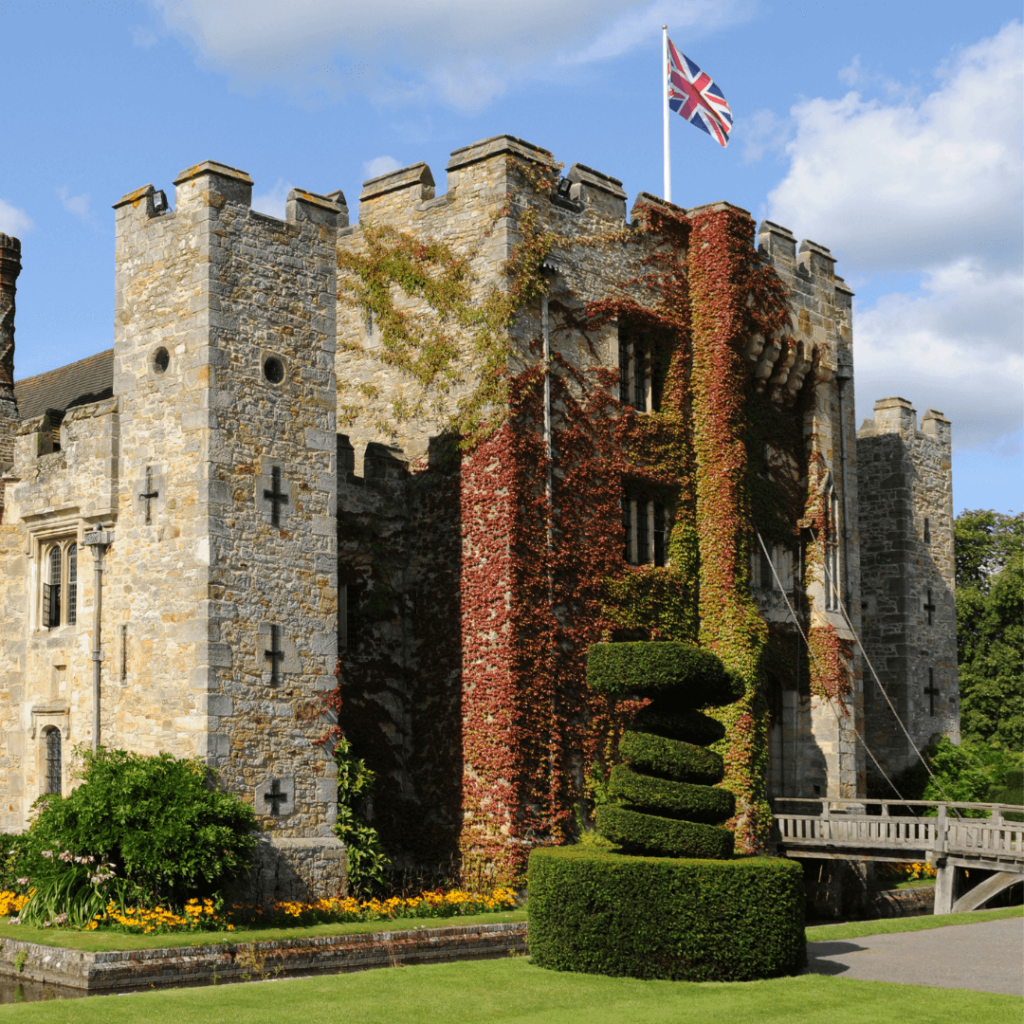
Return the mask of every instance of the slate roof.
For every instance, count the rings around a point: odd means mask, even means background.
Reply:
[[[64,411],[70,408],[113,397],[113,348],[78,361],[13,383],[21,420],[28,420],[43,414],[49,409]]]

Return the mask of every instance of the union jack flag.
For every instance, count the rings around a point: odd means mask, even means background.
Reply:
[[[731,110],[722,92],[709,76],[692,61],[676,49],[670,39],[668,43],[669,61],[667,70],[669,107],[697,127],[711,135],[723,147],[727,146],[733,123]]]

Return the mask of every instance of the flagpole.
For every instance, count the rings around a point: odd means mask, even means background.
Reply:
[[[663,25],[663,40],[661,74],[661,88],[663,100],[663,142],[664,198],[667,202],[671,202],[671,179],[669,135],[670,127],[667,78],[668,58],[668,48],[667,25]]]

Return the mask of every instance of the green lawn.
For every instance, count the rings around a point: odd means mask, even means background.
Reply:
[[[400,930],[423,928],[429,929],[469,924],[526,921],[526,910],[442,918],[401,919],[393,921],[375,921],[346,924],[327,924],[289,928],[239,928],[233,931],[152,934],[146,935],[104,931],[83,932],[71,930],[43,929],[0,922],[0,940],[9,939],[96,952],[261,941],[274,941],[291,938]]]
[[[938,916],[928,915],[913,917],[854,922],[808,927],[805,932],[807,941],[828,941],[882,934],[925,930],[952,925],[980,923],[986,921],[1024,916],[1024,907],[1018,906],[991,910],[984,910]]]
[[[634,980],[545,971],[532,965],[526,957],[501,960],[377,970],[337,976],[196,989],[181,989],[122,996],[3,1006],[2,1015],[11,1021],[58,1021],[62,1024],[112,1024],[158,1021],[162,1024],[223,1024],[227,1021],[272,1024],[498,1024],[721,1024],[751,1021],[763,1024],[876,1024],[898,1015],[901,1024],[962,1024],[966,1021],[984,1021],[988,1024],[1020,1024],[1024,1000],[1013,996],[812,976],[746,983],[705,984]]]

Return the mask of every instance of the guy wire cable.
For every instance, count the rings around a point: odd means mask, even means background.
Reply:
[[[770,567],[772,574],[808,652],[816,666],[820,665],[801,626],[798,618],[779,579],[776,569],[759,531],[755,528],[756,535]],[[857,738],[872,761],[899,800],[904,800],[901,793],[885,772],[872,752],[855,724],[851,718],[850,724]],[[842,722],[842,718],[832,702],[834,698],[826,696],[829,705],[836,717],[838,722]]]
[[[875,681],[883,695],[890,709],[915,752],[947,802],[953,804],[941,783],[932,771],[930,766],[918,748],[898,713],[873,666],[860,638],[850,619],[837,586],[837,597],[841,611],[848,628],[853,635],[861,651],[865,661]],[[809,529],[825,565],[825,554],[820,539],[815,533],[813,527]],[[958,818],[962,817],[954,806],[953,812]]]

